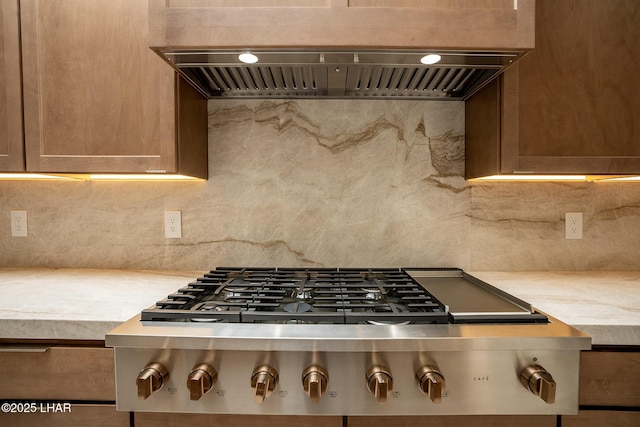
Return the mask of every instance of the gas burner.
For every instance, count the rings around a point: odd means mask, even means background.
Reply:
[[[368,300],[378,301],[383,299],[385,295],[382,291],[381,289],[376,287],[377,288],[361,288],[362,291],[366,293],[365,298]]]
[[[314,292],[313,288],[304,287],[306,288],[298,289],[294,290],[292,296],[297,299],[304,300],[308,300],[313,298]]]
[[[187,320],[191,321],[189,322],[202,323],[219,323],[224,321],[224,319],[212,318],[200,318],[194,317]]]
[[[394,319],[389,319],[391,320],[368,320],[364,323],[379,326],[393,326],[406,325],[411,324],[411,321],[406,321]]]
[[[308,304],[303,302],[293,302],[295,303],[291,303],[284,305],[283,310],[289,313],[303,313],[308,312],[310,311],[312,307]]]
[[[206,302],[196,308],[195,309],[195,310],[200,311],[214,311],[219,312],[226,311],[230,310],[228,305],[224,305],[212,302]]]
[[[223,288],[220,293],[222,298],[226,301],[230,301],[232,300],[236,301],[242,298],[246,300],[247,294],[248,296],[251,292],[248,287],[230,287],[226,286],[228,287]]]
[[[410,311],[409,308],[403,305],[394,303],[387,303],[389,304],[376,305],[372,308],[365,309],[365,312],[376,313],[406,313]]]

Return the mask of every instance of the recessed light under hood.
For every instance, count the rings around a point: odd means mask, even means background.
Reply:
[[[525,52],[476,52],[440,51],[441,60],[434,64],[424,64],[420,61],[425,55],[425,51],[399,50],[371,50],[349,51],[327,50],[275,50],[254,49],[249,51],[259,59],[251,64],[242,62],[238,56],[248,51],[214,50],[172,50],[163,49],[162,54],[207,98],[298,98],[302,97],[321,98],[447,99],[458,100],[466,99],[496,76]]]

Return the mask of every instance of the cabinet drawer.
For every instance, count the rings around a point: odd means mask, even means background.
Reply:
[[[20,349],[10,352],[4,351],[0,346],[0,399],[54,400],[115,401],[115,386],[113,349],[96,347],[51,347],[43,352],[31,352]]]
[[[478,416],[428,416],[420,417],[414,416],[384,417],[348,417],[348,427],[355,427],[444,427],[472,426],[477,427],[508,427],[512,426],[525,427],[556,427],[556,416],[527,416],[505,415],[480,415]]]
[[[574,416],[562,416],[562,427],[599,427],[604,426],[627,427],[637,427],[640,423],[640,412],[632,411],[601,411],[580,411],[578,415]]]
[[[640,407],[640,357],[640,352],[594,351],[581,353],[580,391],[579,400],[580,405],[597,406],[607,406]]]
[[[0,422],[3,426],[20,427],[83,427],[87,426],[96,427],[129,427],[129,412],[117,412],[114,405],[78,405],[72,404],[69,410],[65,412],[47,412],[46,403],[42,412],[30,413],[4,413],[0,414]]]
[[[188,414],[146,413],[135,413],[135,427],[154,427],[158,426],[169,427],[181,427],[185,426],[194,427],[216,426],[235,427],[243,427],[247,426],[258,427],[269,427],[273,426],[286,427],[343,427],[343,417],[335,416],[283,416],[261,415],[222,415]]]

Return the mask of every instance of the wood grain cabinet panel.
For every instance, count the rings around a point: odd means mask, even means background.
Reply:
[[[513,416],[509,415],[493,416],[486,416],[426,416],[422,417],[412,416],[388,417],[348,417],[348,427],[456,427],[463,426],[486,427],[510,427],[514,426],[525,427],[556,427],[556,416]]]
[[[581,352],[580,383],[580,390],[579,401],[581,405],[594,406],[600,406],[631,407],[640,408],[640,352],[599,351]]]
[[[636,427],[640,425],[640,412],[636,411],[612,411],[605,410],[601,411],[581,411],[577,416],[562,416],[562,427],[600,427],[604,426],[621,427]]]
[[[148,413],[135,413],[134,419],[136,427],[155,427],[159,426],[166,427],[202,427],[209,426],[244,427],[248,426],[255,427],[343,427],[343,418],[336,416],[280,416],[258,415],[220,415],[186,414]]]
[[[148,47],[148,2],[144,0],[21,0],[21,11],[26,161],[28,171],[81,173],[86,172],[144,173],[158,171],[189,174],[206,178],[206,99],[196,101],[190,94],[190,86],[180,84],[173,69]],[[187,141],[181,139],[181,126],[199,129],[195,139]],[[197,117],[179,114],[186,101],[197,110]],[[198,164],[194,165],[182,159],[184,153]],[[189,155],[195,148],[197,156]]]
[[[536,0],[535,49],[503,74],[500,85],[487,86],[479,97],[495,102],[497,96],[499,112],[497,118],[483,124],[473,120],[484,113],[477,110],[486,104],[469,102],[466,106],[467,116],[472,118],[467,124],[467,158],[489,158],[490,163],[467,162],[466,178],[503,173],[633,174],[640,173],[640,80],[636,77],[640,69],[640,3],[635,0],[560,0]],[[481,129],[484,125],[493,129],[498,124],[498,136]]]
[[[562,427],[589,427],[602,426],[631,427],[640,425],[640,351],[619,351],[615,348],[604,347],[593,351],[581,352],[579,402],[582,409],[577,416],[562,416]]]
[[[150,43],[153,48],[171,47],[211,46],[235,49],[255,48],[326,47],[351,49],[358,47],[365,49],[379,48],[426,49],[445,46],[450,49],[494,50],[505,45],[510,49],[532,49],[534,40],[533,35],[534,0],[519,0],[515,9],[513,0],[264,0],[149,0],[151,17],[150,24]]]
[[[84,427],[88,426],[95,427],[130,427],[129,413],[125,412],[117,412],[114,405],[97,405],[71,404],[69,411],[65,412],[10,413],[6,414],[0,414],[0,422],[3,426],[18,427]],[[46,403],[43,403],[45,412],[47,410]]]
[[[25,166],[24,157],[22,111],[21,78],[20,71],[19,13],[18,0],[1,0],[0,5],[0,171],[24,171]]]
[[[115,401],[115,382],[113,349],[98,347],[57,347],[53,346],[42,352],[33,352],[25,350],[8,352],[0,348],[0,399],[32,400],[44,400]]]

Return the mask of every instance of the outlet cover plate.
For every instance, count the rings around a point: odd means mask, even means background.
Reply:
[[[181,211],[165,211],[164,215],[165,233],[165,238],[182,238],[181,219]]]
[[[582,212],[566,212],[565,215],[565,239],[569,239],[576,240],[582,239],[583,229],[583,216]]]
[[[11,237],[28,237],[27,220],[27,210],[11,210]]]

